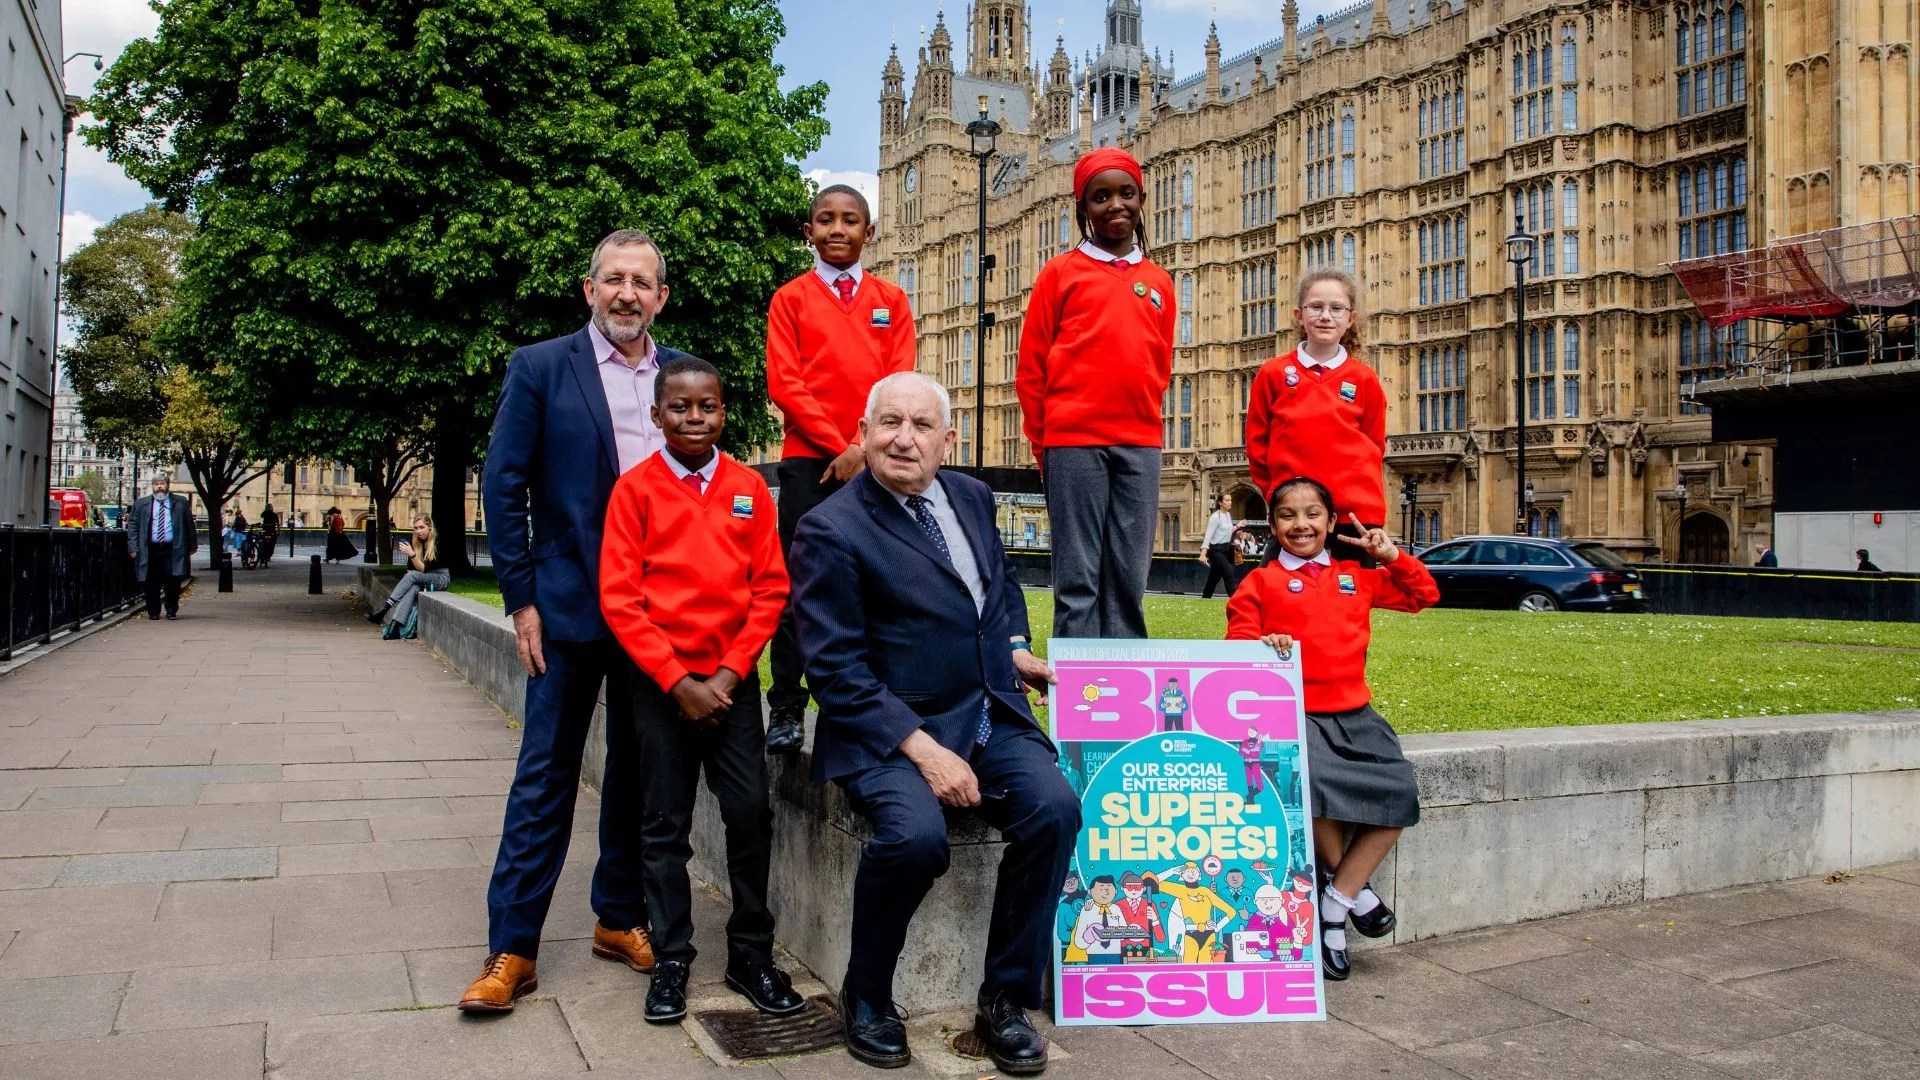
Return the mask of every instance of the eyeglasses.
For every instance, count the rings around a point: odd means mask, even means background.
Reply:
[[[1304,313],[1313,317],[1319,317],[1325,315],[1330,315],[1335,318],[1347,317],[1352,312],[1352,308],[1344,305],[1329,305],[1318,303],[1311,303],[1302,308]]]
[[[655,282],[651,279],[637,276],[629,277],[618,275],[606,275],[598,279],[598,284],[606,289],[618,291],[629,284],[636,292],[649,292],[655,288]]]

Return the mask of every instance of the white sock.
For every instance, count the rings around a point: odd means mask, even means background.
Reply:
[[[1382,906],[1382,901],[1370,886],[1366,885],[1354,899],[1352,910],[1353,914],[1363,916]]]
[[[1324,888],[1319,908],[1323,926],[1323,946],[1329,949],[1343,950],[1347,948],[1345,927],[1349,913],[1355,902],[1329,884]]]
[[[1329,929],[1324,932],[1323,944],[1325,948],[1344,951],[1347,947],[1345,926],[1335,928]]]

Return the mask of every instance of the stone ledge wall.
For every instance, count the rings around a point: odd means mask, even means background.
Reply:
[[[1403,743],[1419,774],[1424,821],[1409,831],[1373,883],[1399,914],[1396,943],[1618,904],[1920,858],[1920,710],[1870,714],[1840,714],[1407,736]],[[782,945],[830,985],[836,985],[847,960],[850,887],[867,831],[838,790],[809,784],[807,756],[772,761],[774,828],[772,898]],[[977,984],[999,842],[972,813],[952,813],[952,867],[923,905],[899,968],[898,999],[909,1010],[970,1005]],[[454,595],[423,596],[419,631],[423,642],[511,715],[521,716],[524,688],[509,622],[500,611]],[[725,890],[724,835],[716,805],[703,788],[695,816],[693,872]],[[584,776],[598,786],[603,742],[598,715]]]

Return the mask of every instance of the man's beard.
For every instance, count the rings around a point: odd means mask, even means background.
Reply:
[[[618,345],[638,340],[646,334],[650,326],[651,318],[643,311],[617,312],[610,308],[606,311],[595,309],[591,320],[609,342]],[[638,319],[638,326],[630,329],[617,327],[611,322],[610,314],[636,315]]]

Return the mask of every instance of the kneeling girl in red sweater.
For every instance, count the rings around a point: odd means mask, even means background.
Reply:
[[[1363,529],[1360,539],[1337,537],[1350,552],[1369,554],[1380,566],[1369,570],[1356,561],[1334,558],[1328,549],[1336,502],[1321,482],[1297,476],[1280,484],[1272,493],[1270,522],[1280,546],[1277,558],[1250,574],[1228,603],[1228,639],[1261,639],[1286,657],[1297,640],[1307,647],[1303,663],[1307,747],[1315,849],[1323,884],[1320,900],[1323,970],[1329,980],[1349,977],[1345,930],[1350,915],[1357,931],[1374,938],[1391,932],[1396,918],[1367,881],[1403,832],[1420,818],[1415,773],[1390,725],[1371,706],[1365,670],[1373,607],[1416,612],[1437,602],[1440,591],[1421,561],[1401,552],[1381,528]]]

